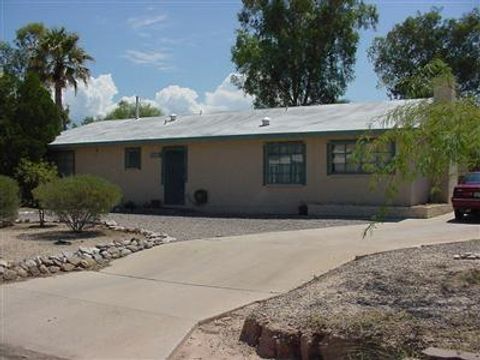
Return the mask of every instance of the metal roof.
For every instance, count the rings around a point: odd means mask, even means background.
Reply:
[[[236,138],[267,138],[289,136],[322,135],[364,131],[369,129],[382,130],[381,119],[389,112],[399,106],[412,103],[419,100],[397,100],[373,103],[356,103],[321,105],[284,108],[262,109],[239,112],[225,112],[178,116],[175,121],[168,122],[169,116],[135,119],[100,121],[64,131],[49,145],[56,147],[81,146],[118,143],[132,143],[208,140]],[[270,118],[269,125],[262,127],[262,120],[266,117]]]

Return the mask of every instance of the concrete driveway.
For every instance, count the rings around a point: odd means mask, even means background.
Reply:
[[[260,299],[290,290],[313,277],[352,259],[356,255],[424,244],[458,241],[480,238],[479,223],[463,224],[447,222],[452,216],[448,215],[428,220],[408,220],[380,225],[371,237],[361,239],[365,225],[357,225],[199,240],[170,244],[144,251],[116,261],[109,267],[99,272],[84,272],[22,282],[1,286],[1,324],[0,343],[58,357],[94,359],[163,359],[169,355],[198,321]]]

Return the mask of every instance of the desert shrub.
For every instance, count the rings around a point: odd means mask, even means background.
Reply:
[[[18,210],[20,203],[19,193],[19,189],[18,185],[14,179],[4,176],[0,175],[0,227],[14,220],[17,216]]]
[[[122,196],[120,188],[104,179],[98,177],[86,175],[58,179],[48,183],[39,185],[33,192],[34,197],[44,209],[52,211],[59,219],[70,227],[75,232],[81,232],[86,225],[91,223],[98,219],[100,215],[107,213],[119,202]]]
[[[44,210],[33,197],[32,191],[41,184],[44,184],[56,180],[58,172],[55,165],[44,161],[34,162],[26,159],[22,159],[15,171],[15,176],[20,185],[22,193],[22,199],[24,204],[38,208],[40,226],[44,227],[45,221],[45,212]]]

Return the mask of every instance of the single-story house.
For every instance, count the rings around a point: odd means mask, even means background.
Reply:
[[[372,103],[353,103],[215,113],[104,121],[96,122],[62,132],[50,146],[62,174],[91,174],[103,177],[123,188],[124,201],[130,201],[139,206],[147,204],[186,208],[219,213],[280,214],[296,214],[307,205],[311,213],[326,215],[365,215],[385,203],[384,190],[371,190],[371,175],[362,172],[352,161],[352,153],[357,137],[368,130],[380,132],[385,130],[379,120],[394,108],[415,100],[398,100]],[[419,179],[402,185],[392,205],[404,210],[428,202],[430,187],[427,179]],[[393,145],[388,151],[392,156],[395,149]],[[443,198],[448,202],[448,190]],[[411,212],[406,216],[418,216]]]

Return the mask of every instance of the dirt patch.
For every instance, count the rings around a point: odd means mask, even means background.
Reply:
[[[255,349],[240,341],[240,336],[244,320],[257,305],[252,305],[233,312],[225,316],[199,326],[178,350],[168,359],[173,360],[185,360],[189,359],[206,360],[212,359],[221,360],[256,360],[261,358],[256,354]]]
[[[0,258],[10,261],[17,261],[36,256],[49,256],[59,254],[63,251],[74,252],[81,246],[86,247],[92,247],[100,243],[108,243],[117,240],[121,241],[130,239],[133,235],[110,230],[103,226],[97,226],[89,228],[81,233],[73,233],[66,225],[59,223],[50,223],[44,228],[39,227],[37,223],[22,223],[0,229]]]
[[[174,359],[219,359],[234,358],[229,354],[235,354],[236,358],[259,359],[259,354],[264,357],[283,358],[364,359],[402,359],[408,356],[419,356],[420,350],[430,346],[475,352],[480,352],[480,260],[455,260],[454,255],[469,252],[480,253],[480,240],[459,243],[439,245],[393,251],[365,257],[342,266],[286,294],[229,314],[226,320],[217,320],[215,334],[208,333],[209,323],[201,326],[179,350]],[[246,343],[253,345],[249,350],[256,350],[256,354],[249,352]],[[239,342],[240,336],[245,342]],[[222,322],[226,324],[222,330]]]

